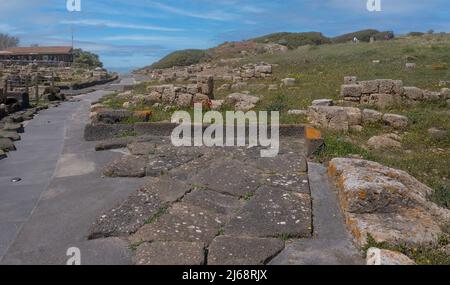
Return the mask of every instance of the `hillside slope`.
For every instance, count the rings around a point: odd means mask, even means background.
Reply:
[[[308,45],[318,45],[340,43],[352,41],[356,37],[363,42],[368,42],[372,36],[378,41],[394,38],[393,32],[380,32],[377,30],[363,30],[331,38],[327,37],[319,32],[309,32],[293,33],[285,32],[275,33],[239,42],[226,42],[216,47],[206,50],[199,50],[191,49],[176,51],[171,53],[149,66],[141,69],[160,69],[169,68],[175,66],[187,66],[203,62],[214,59],[221,59],[269,53],[273,53],[274,50],[293,49]]]

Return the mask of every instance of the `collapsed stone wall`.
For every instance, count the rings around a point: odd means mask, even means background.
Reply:
[[[407,117],[395,114],[384,114],[375,110],[367,109],[361,110],[355,107],[325,106],[310,106],[307,113],[308,119],[314,126],[335,131],[339,131],[348,132],[349,130],[356,131],[361,131],[364,125],[375,123],[383,123],[395,129],[403,129],[407,127],[409,122]]]
[[[197,83],[185,85],[176,85],[172,84],[155,86],[148,86],[147,91],[151,93],[144,95],[138,95],[134,97],[131,103],[136,104],[143,103],[148,105],[161,104],[165,106],[190,107],[195,103],[203,103],[207,104],[210,100],[214,99],[214,78],[211,76],[202,76],[197,78]]]
[[[193,107],[195,103],[200,103],[206,108],[213,110],[219,110],[226,105],[238,111],[248,111],[256,107],[261,98],[246,93],[234,93],[229,95],[223,100],[214,100],[214,80],[212,76],[199,76],[195,84],[180,85],[170,84],[154,86],[148,86],[146,94],[133,95],[132,91],[128,91],[121,93],[116,96],[117,99],[124,102],[121,109],[113,109],[101,103],[97,103],[92,106],[90,116],[92,123],[114,124],[124,122],[130,119],[137,120],[143,122],[149,121],[152,113],[149,108],[145,108],[145,106],[150,106],[167,110],[178,108],[186,108]],[[144,107],[142,111],[132,111],[130,107],[138,107]]]
[[[383,108],[394,105],[398,105],[402,104],[407,105],[413,105],[425,101],[434,101],[442,99],[446,100],[450,100],[450,89],[444,87],[440,92],[436,92],[425,90],[415,87],[405,87],[402,80],[382,79],[363,81],[358,81],[356,77],[344,77],[345,84],[341,86],[341,96],[346,103],[354,104],[373,105]]]
[[[149,75],[151,80],[157,80],[161,83],[176,82],[184,82],[188,81],[195,82],[198,76],[203,76],[210,75],[216,80],[222,80],[230,82],[243,82],[252,79],[257,79],[271,77],[272,75],[272,65],[262,62],[260,63],[246,64],[236,68],[226,65],[224,66],[216,64],[198,64],[185,67],[174,67],[166,69],[160,69],[147,71],[147,75]]]
[[[222,78],[225,80],[232,80],[233,82],[237,82],[244,81],[252,79],[268,78],[272,77],[272,72],[273,68],[272,65],[262,62],[261,63],[253,64],[247,64],[233,70],[233,78],[227,77]]]

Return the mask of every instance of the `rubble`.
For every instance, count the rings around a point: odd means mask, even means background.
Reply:
[[[236,111],[248,111],[256,107],[256,104],[260,101],[259,97],[241,93],[234,93],[229,95],[228,95],[225,100],[225,104],[229,106],[233,106]]]
[[[364,81],[356,81],[356,78],[350,77],[345,77],[344,80],[345,84],[341,86],[341,96],[343,100],[351,104],[360,104],[373,105],[382,108],[386,108],[393,105],[413,105],[422,101],[434,101],[442,99],[446,99],[448,92],[445,88],[440,91],[442,92],[433,92],[415,87],[404,87],[402,80],[380,79]]]

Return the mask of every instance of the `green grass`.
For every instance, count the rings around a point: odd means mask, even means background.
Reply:
[[[335,157],[347,157],[352,155],[356,155],[366,159],[370,160],[374,159],[373,155],[367,150],[361,147],[350,141],[348,137],[343,134],[335,133],[325,133],[324,135],[325,149],[318,154],[317,158],[321,161],[325,161]]]
[[[252,40],[259,43],[274,43],[286,46],[291,49],[294,49],[300,46],[309,45],[318,45],[327,43],[331,43],[331,40],[325,36],[321,33],[316,32],[296,33],[291,33],[284,32],[278,33],[271,34],[257,38]]]
[[[199,63],[208,59],[208,53],[204,50],[188,49],[190,50],[186,50],[176,51],[166,56],[157,62],[151,65],[151,68],[155,69],[159,69],[168,68],[175,66],[188,66],[194,64]]]
[[[243,200],[248,202],[249,201],[254,197],[255,193],[253,192],[248,192],[248,194],[247,192],[243,198]]]
[[[248,62],[264,61],[279,64],[274,69],[274,79],[265,81],[267,84],[274,83],[285,77],[297,78],[296,89],[281,89],[275,92],[263,91],[252,91],[263,98],[257,108],[264,109],[277,109],[281,111],[281,122],[305,123],[305,118],[287,115],[287,109],[305,109],[311,104],[312,100],[326,98],[339,100],[340,87],[344,76],[355,75],[360,80],[371,80],[381,78],[403,80],[405,86],[413,86],[436,91],[440,90],[439,81],[450,79],[450,70],[441,67],[450,65],[450,37],[435,36],[392,40],[372,43],[321,45],[313,48],[302,47],[284,54],[262,55],[249,59]],[[357,155],[363,158],[376,161],[388,166],[404,170],[435,190],[432,200],[442,206],[449,206],[450,152],[450,138],[439,141],[433,140],[426,131],[433,126],[450,132],[450,119],[445,100],[434,103],[423,103],[410,108],[394,106],[380,111],[406,115],[412,123],[405,133],[400,133],[405,151],[372,151],[362,147],[371,136],[395,131],[382,125],[365,126],[363,133],[351,133],[347,135],[324,131],[325,142],[328,147],[317,158],[322,161],[337,157]],[[405,71],[405,63],[411,61],[417,64],[415,71]],[[371,63],[376,59],[382,60],[380,64]]]
[[[396,131],[380,124],[370,125],[365,125],[362,133],[352,133],[346,134],[324,131],[324,138],[326,146],[325,150],[317,156],[320,161],[326,161],[335,157],[347,157],[351,155],[357,155],[363,158],[381,163],[392,168],[401,169],[409,173],[423,183],[435,190],[431,200],[441,206],[449,208],[450,204],[450,141],[449,137],[439,141],[432,139],[428,134],[427,130],[432,127],[436,127],[445,130],[450,134],[450,118],[445,108],[438,103],[432,104],[421,104],[408,110],[400,109],[383,110],[406,115],[410,120],[411,124],[404,132],[400,132],[402,140],[403,149],[399,150],[394,149],[390,150],[370,150],[364,147],[368,140],[373,136]]]
[[[156,222],[160,217],[167,213],[168,209],[167,207],[162,207],[164,208],[160,208],[157,213],[150,217],[145,223],[146,224],[152,224]]]
[[[136,242],[138,243],[131,244],[129,245],[129,249],[134,252],[139,248],[139,246],[143,244],[145,242]]]
[[[289,234],[285,233],[281,233],[283,234],[280,234],[278,238],[283,241],[287,241],[291,238]]]
[[[217,236],[223,236],[225,234],[225,230],[222,228],[220,228],[218,232]]]
[[[117,136],[119,138],[135,137],[139,135],[137,132],[131,131],[124,131],[120,132]]]
[[[450,35],[425,35],[417,37],[398,38],[394,40],[355,44],[351,43],[325,44],[314,46],[302,46],[284,53],[272,54],[261,54],[244,58],[239,65],[264,61],[275,65],[273,78],[261,80],[249,80],[249,84],[256,83],[275,84],[279,85],[281,79],[288,77],[296,78],[295,88],[281,88],[276,91],[244,89],[261,98],[256,110],[265,110],[280,111],[280,123],[285,124],[299,124],[307,122],[306,117],[288,115],[288,109],[306,109],[313,100],[326,98],[339,100],[340,87],[343,83],[344,76],[355,75],[359,80],[388,79],[402,79],[405,86],[413,86],[434,91],[440,90],[439,81],[450,79]],[[439,141],[433,140],[426,131],[433,126],[450,132],[450,121],[448,108],[445,101],[435,103],[424,103],[410,108],[398,106],[392,106],[380,111],[406,115],[412,123],[405,132],[400,132],[404,150],[376,151],[368,150],[364,146],[371,136],[395,131],[382,125],[365,126],[363,133],[351,133],[347,135],[338,133],[324,132],[327,149],[317,157],[323,162],[331,158],[353,155],[376,161],[388,166],[404,170],[435,190],[432,200],[440,205],[449,207],[450,153],[450,138]],[[153,110],[152,121],[170,120],[171,113],[162,110]],[[239,90],[231,91],[215,91],[216,99],[223,99],[228,95]],[[405,62],[416,62],[416,69],[412,71],[405,71]],[[145,92],[146,85],[141,85],[134,92]],[[113,106],[121,106],[120,102],[113,101],[109,103]],[[215,85],[218,87],[227,82],[217,81]],[[372,60],[380,60],[380,64],[374,64]]]

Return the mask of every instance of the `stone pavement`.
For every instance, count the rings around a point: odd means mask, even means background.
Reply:
[[[59,107],[43,111],[25,126],[26,130],[17,146],[17,151],[10,153],[8,158],[0,161],[0,264],[65,264],[68,258],[66,252],[69,247],[79,247],[82,254],[82,264],[131,264],[131,257],[127,243],[121,239],[115,238],[88,240],[87,236],[89,227],[99,214],[128,197],[133,190],[141,185],[143,181],[129,178],[105,179],[101,177],[100,168],[110,160],[122,156],[115,152],[94,152],[95,143],[85,142],[83,138],[84,127],[87,122],[91,103],[109,92],[100,91],[80,96],[76,100],[62,103]],[[13,177],[22,177],[21,181],[17,183],[10,182]]]
[[[274,158],[260,158],[260,148],[241,148],[173,147],[165,137],[140,137],[134,142],[129,142],[126,155],[106,165],[104,171],[105,176],[122,177],[145,177],[146,185],[135,192],[127,199],[116,207],[100,216],[91,229],[90,238],[120,237],[128,239],[134,252],[134,260],[136,264],[181,264],[186,265],[207,264],[260,265],[268,263],[294,241],[313,239],[312,203],[303,138],[282,138],[280,154]],[[108,149],[108,142],[100,142],[98,149]],[[111,146],[117,145],[117,140],[111,140]],[[348,237],[339,236],[335,239],[344,239]]]

